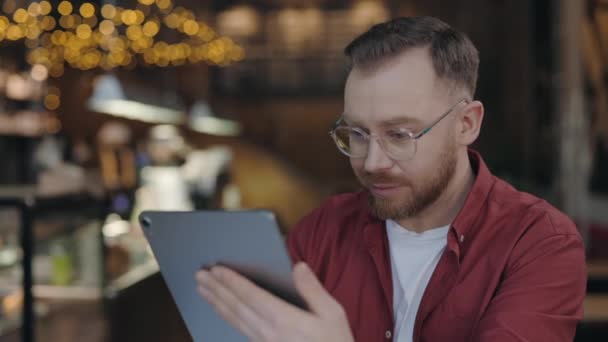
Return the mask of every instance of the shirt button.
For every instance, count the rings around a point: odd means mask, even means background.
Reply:
[[[392,334],[390,330],[387,330],[385,333],[385,335],[386,339],[390,339],[392,336]]]
[[[462,243],[463,242],[465,237],[463,236],[465,235],[461,235],[460,238],[460,242]]]

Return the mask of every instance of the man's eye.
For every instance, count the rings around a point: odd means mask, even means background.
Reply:
[[[405,140],[410,139],[410,136],[408,132],[400,130],[394,130],[396,131],[391,131],[387,132],[387,136],[389,139],[397,141],[398,140]]]
[[[360,139],[364,139],[365,137],[364,133],[358,130],[353,129],[352,128],[350,132],[351,138]]]

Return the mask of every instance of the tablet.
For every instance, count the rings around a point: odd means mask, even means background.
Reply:
[[[142,228],[157,261],[162,275],[181,315],[194,341],[212,342],[219,341],[246,341],[246,338],[217,315],[212,307],[200,297],[196,288],[195,273],[201,268],[221,264],[229,267],[245,276],[261,287],[289,302],[302,308],[307,309],[305,303],[298,294],[292,282],[292,264],[274,216],[271,212],[262,210],[254,211],[210,211],[176,212],[146,211],[141,213],[139,218]]]

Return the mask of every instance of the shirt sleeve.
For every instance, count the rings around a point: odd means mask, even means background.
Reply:
[[[545,341],[564,342],[573,340],[577,324],[583,317],[583,303],[586,286],[585,253],[580,236],[576,233],[567,233],[563,234],[554,234],[540,238],[523,238],[514,248],[500,285],[474,332],[472,340],[482,342],[491,341],[495,342],[520,341]]]

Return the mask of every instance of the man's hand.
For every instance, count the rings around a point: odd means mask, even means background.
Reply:
[[[282,300],[257,286],[244,277],[227,268],[219,266],[213,267],[210,271],[202,270],[196,273],[199,294],[216,309],[219,315],[253,341],[313,341],[352,342],[353,339],[345,313],[341,306],[322,286],[308,266],[302,262],[294,266],[293,277],[296,288],[308,305],[310,312],[305,311]]]

